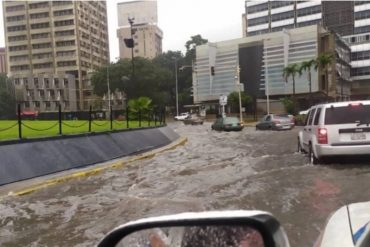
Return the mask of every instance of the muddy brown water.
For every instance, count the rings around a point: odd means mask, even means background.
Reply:
[[[249,126],[241,132],[221,132],[211,131],[210,122],[200,126],[186,126],[178,122],[168,124],[182,136],[188,137],[188,143],[174,150],[163,153],[151,159],[136,162],[122,169],[114,169],[92,177],[78,179],[50,187],[22,197],[9,197],[0,203],[0,246],[76,246],[80,247],[96,245],[106,232],[116,226],[138,218],[190,211],[238,209],[256,209],[269,211],[280,221],[287,232],[292,246],[312,246],[330,214],[340,206],[350,203],[370,200],[370,172],[370,162],[365,161],[357,162],[336,163],[317,166],[309,165],[307,157],[296,152],[296,138],[299,128],[283,132],[257,131]]]

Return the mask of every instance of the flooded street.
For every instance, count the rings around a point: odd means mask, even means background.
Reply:
[[[317,166],[309,165],[307,157],[296,152],[296,140],[298,129],[283,132],[257,131],[249,126],[241,132],[221,132],[211,131],[210,123],[206,123],[202,126],[186,126],[181,123],[169,123],[182,136],[188,137],[188,141],[185,145],[158,155],[151,159],[135,162],[121,169],[113,169],[92,177],[82,178],[49,187],[34,193],[20,197],[10,197],[0,202],[0,246],[93,246],[111,229],[130,220],[150,216],[189,211],[236,209],[256,209],[269,211],[280,221],[286,230],[292,246],[312,246],[331,212],[343,205],[350,203],[370,200],[370,191],[362,188],[370,188],[370,163],[356,164],[332,164]]]

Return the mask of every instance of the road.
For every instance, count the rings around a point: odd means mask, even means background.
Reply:
[[[114,169],[92,177],[78,179],[53,186],[25,196],[8,198],[0,203],[0,246],[92,246],[108,231],[118,225],[134,219],[150,216],[189,211],[237,209],[257,209],[269,211],[277,217],[287,231],[292,246],[312,246],[330,213],[341,206],[350,203],[370,200],[370,191],[362,188],[370,188],[370,165],[363,163],[352,164],[351,162],[316,166],[310,165],[306,156],[296,153],[296,137],[298,129],[283,132],[257,131],[252,128],[246,128],[241,132],[222,133],[210,130],[210,123],[206,123],[202,126],[185,126],[180,122],[170,124],[180,135],[189,137],[188,143],[174,150],[163,153],[151,159],[135,162],[122,169]]]

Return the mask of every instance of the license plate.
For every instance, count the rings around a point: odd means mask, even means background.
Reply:
[[[365,140],[366,138],[366,134],[364,133],[352,133],[351,136],[351,140]]]

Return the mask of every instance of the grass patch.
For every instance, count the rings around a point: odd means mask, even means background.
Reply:
[[[22,123],[22,138],[33,138],[44,137],[59,136],[59,124],[57,120],[23,120]],[[82,120],[63,120],[62,125],[62,134],[65,135],[88,133],[89,131],[89,122]],[[0,141],[18,139],[19,137],[18,125],[16,120],[5,120],[0,122]],[[94,120],[91,124],[91,132],[102,132],[111,130],[110,121],[106,121]],[[127,128],[126,121],[113,121],[113,130],[120,130]],[[129,128],[139,128],[139,121],[129,121]],[[142,121],[141,126],[142,127],[154,126],[154,122],[148,123],[148,121]],[[159,124],[157,121],[157,127]]]

